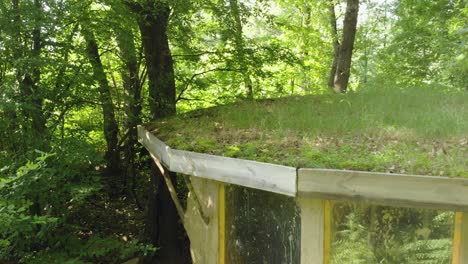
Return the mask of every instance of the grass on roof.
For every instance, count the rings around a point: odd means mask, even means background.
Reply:
[[[382,89],[344,95],[323,95],[260,100],[251,102],[246,101],[234,104],[195,111],[157,122],[150,125],[156,135],[174,148],[218,155],[228,156],[298,167],[330,168],[447,176],[468,177],[468,92],[445,92],[441,90],[429,89],[394,90]]]

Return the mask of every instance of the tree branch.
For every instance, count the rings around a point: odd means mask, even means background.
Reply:
[[[217,71],[221,71],[228,72],[226,71],[236,72],[240,72],[240,69],[221,68],[215,68],[213,69],[212,69],[197,73],[193,74],[189,80],[187,81],[185,86],[178,95],[176,99],[176,103],[181,100],[182,100],[182,96],[184,92],[188,90],[190,85],[196,77],[197,77],[204,74]]]

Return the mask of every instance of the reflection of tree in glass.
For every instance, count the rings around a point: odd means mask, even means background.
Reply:
[[[294,199],[286,196],[252,189],[235,186],[230,186],[227,190],[227,257],[228,263],[299,263],[300,259],[300,225],[299,210],[295,203]]]

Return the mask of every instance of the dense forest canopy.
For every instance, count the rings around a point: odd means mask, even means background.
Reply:
[[[337,105],[352,94],[380,90],[402,91],[414,89],[439,96],[466,97],[468,77],[468,6],[464,0],[257,0],[3,0],[0,6],[0,262],[42,263],[46,261],[56,263],[115,263],[136,256],[169,256],[174,252],[156,247],[180,243],[177,219],[162,181],[151,167],[148,155],[137,142],[136,125],[198,109],[237,102],[291,96],[328,94]],[[460,146],[466,146],[466,126],[456,131]],[[427,123],[430,128],[431,113],[427,111]],[[149,223],[171,223],[167,227]],[[457,163],[457,170],[466,170]]]

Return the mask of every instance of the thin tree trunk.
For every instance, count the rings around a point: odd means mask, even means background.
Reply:
[[[13,57],[15,61],[20,59],[24,56],[24,52],[25,46],[22,41],[21,34],[22,29],[21,16],[19,4],[19,0],[12,0],[12,9],[14,13],[13,17],[12,22],[14,29],[14,37],[16,45],[13,48]],[[19,92],[21,96],[20,100],[21,102],[20,112],[22,117],[26,119],[22,122],[23,132],[27,126],[26,124],[28,116],[28,111],[24,108],[27,104],[26,96],[28,96],[27,89],[24,88],[23,80],[25,69],[24,69],[18,65],[15,70],[16,78],[18,85]]]
[[[138,72],[139,65],[137,59],[133,33],[130,29],[120,28],[116,30],[117,40],[123,64],[121,75],[123,80],[125,108],[125,120],[124,124],[125,128],[128,132],[128,139],[125,144],[124,149],[124,153],[126,168],[126,175],[124,179],[124,187],[126,187],[126,182],[127,178],[132,178],[132,192],[135,196],[136,201],[138,201],[134,191],[137,173],[137,168],[135,163],[136,159],[136,153],[135,146],[137,143],[137,125],[141,123],[140,115],[141,113],[141,93],[140,80]]]
[[[237,0],[229,0],[232,18],[234,23],[234,38],[236,54],[240,67],[241,73],[243,78],[244,84],[247,90],[246,95],[248,99],[253,99],[253,87],[252,82],[249,71],[249,68],[247,64],[245,52],[245,45],[243,35],[243,28],[241,19],[241,15],[239,5]]]
[[[364,84],[367,83],[368,78],[368,74],[369,56],[368,38],[368,32],[366,32],[366,34],[364,36],[365,40],[364,41],[364,72],[363,81],[362,81]]]
[[[24,120],[22,124],[25,135],[31,138],[25,142],[25,149],[37,148],[46,151],[49,149],[49,137],[43,107],[43,96],[39,88],[39,83],[41,78],[40,57],[42,48],[41,31],[41,25],[42,5],[40,0],[34,0],[33,5],[34,9],[32,19],[34,26],[31,32],[31,44],[27,40],[24,45],[21,37],[22,29],[22,24],[20,4],[19,0],[12,0],[12,6],[14,13],[13,20],[16,31],[14,36],[17,41],[17,46],[13,48],[14,60],[29,59],[34,63],[30,63],[26,66],[18,66],[16,69],[16,76],[21,97],[21,109]],[[37,194],[30,198],[33,202],[29,209],[32,215],[42,215],[42,208]],[[31,45],[31,49],[27,46]]]
[[[57,78],[55,82],[55,86],[53,92],[51,93],[56,96],[55,100],[62,96],[63,91],[62,90],[67,69],[69,68],[69,64],[67,63],[63,63],[60,67],[57,74]],[[73,38],[76,34],[78,30],[80,24],[76,23],[73,28],[70,35],[69,34],[65,42],[65,47],[62,54],[63,54],[63,59],[61,59],[65,62],[68,62],[71,51],[73,47]]]
[[[333,40],[333,60],[332,65],[329,76],[328,85],[332,90],[334,87],[334,82],[336,73],[337,65],[339,54],[340,46],[338,33],[337,28],[337,20],[335,10],[335,0],[330,0],[329,10],[330,14],[330,19],[331,33]]]
[[[340,47],[339,53],[339,57],[337,65],[334,84],[334,88],[335,92],[342,93],[346,92],[350,75],[352,56],[356,31],[359,6],[359,0],[348,0],[346,10],[344,22],[343,27],[343,36]]]
[[[31,100],[32,106],[31,114],[32,120],[32,128],[38,135],[47,140],[42,141],[48,141],[46,122],[44,115],[43,108],[43,97],[39,89],[39,84],[41,77],[41,73],[40,68],[37,64],[33,66],[31,78],[32,82],[30,87],[32,96]],[[36,19],[36,25],[32,32],[32,39],[33,43],[32,50],[32,56],[39,62],[42,48],[40,20],[40,15],[42,12],[42,5],[40,0],[34,0],[34,6],[37,12]]]
[[[12,7],[15,13],[13,19],[16,30],[17,47],[14,47],[14,60],[24,59],[26,54],[31,54],[29,59],[36,61],[28,66],[19,66],[16,70],[16,76],[19,87],[19,91],[21,95],[22,107],[21,111],[24,119],[23,126],[24,132],[33,139],[40,138],[43,140],[39,140],[28,141],[27,144],[34,144],[32,147],[46,151],[49,149],[49,137],[43,107],[43,96],[39,88],[39,83],[41,79],[41,71],[39,62],[42,48],[41,31],[41,23],[42,5],[40,0],[34,0],[33,5],[35,9],[33,20],[36,22],[31,33],[31,50],[27,51],[29,43],[23,44],[21,36],[22,29],[21,26],[22,24],[20,12],[20,2],[17,0],[12,0]]]
[[[37,62],[32,64],[31,74],[27,72],[23,80],[24,89],[29,90],[30,97],[28,101],[31,107],[30,111],[32,132],[34,137],[41,138],[38,142],[36,146],[46,151],[48,150],[49,143],[49,138],[47,134],[46,120],[44,116],[43,107],[43,98],[40,90],[39,89],[39,84],[41,77],[41,72],[37,61],[39,61],[42,47],[41,48],[40,18],[39,16],[42,12],[42,6],[39,0],[34,0],[34,6],[37,13],[35,16],[36,24],[32,32],[32,56]],[[31,213],[34,215],[42,215],[42,210],[41,203],[39,199],[39,195],[35,195],[33,203],[31,207]]]
[[[311,23],[312,9],[311,4],[306,2],[303,7],[303,11],[302,15],[303,19],[302,27],[304,28],[302,35],[303,49],[302,47],[301,56],[303,63],[305,58],[309,57],[310,44],[310,40],[308,35],[306,32],[313,29],[310,28]],[[310,79],[309,76],[310,66],[302,63],[302,85],[307,93],[311,93]]]
[[[86,26],[82,25],[82,33],[86,43],[87,48],[86,49],[89,60],[93,70],[93,77],[98,83],[98,89],[102,106],[103,120],[103,130],[107,145],[106,158],[108,166],[109,172],[118,173],[120,169],[120,157],[118,149],[118,125],[115,117],[114,106],[112,101],[111,92],[100,56],[98,46],[93,32],[86,28]]]

